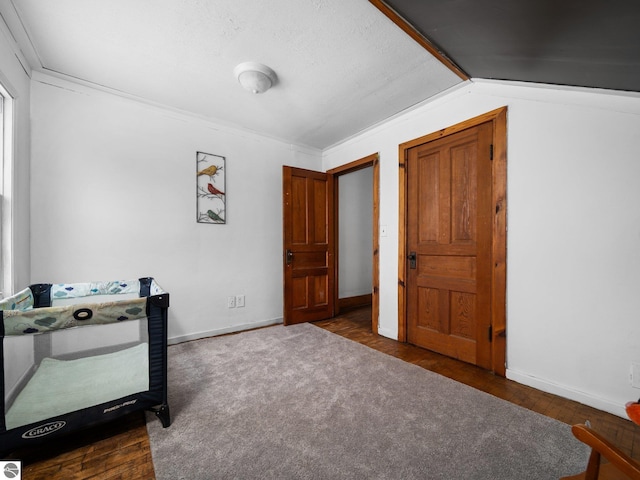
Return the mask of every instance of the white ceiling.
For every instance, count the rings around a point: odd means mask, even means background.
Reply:
[[[32,69],[194,114],[218,122],[251,130],[292,143],[323,149],[355,134],[461,82],[460,78],[445,67],[366,0],[0,0],[0,12]],[[241,89],[232,72],[236,65],[247,61],[264,63],[276,71],[279,81],[275,87],[260,96]]]

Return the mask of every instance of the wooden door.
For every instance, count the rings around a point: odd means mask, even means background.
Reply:
[[[488,122],[409,149],[407,157],[407,340],[411,343],[491,370],[491,339],[492,231],[492,169],[491,162],[492,122]]]
[[[335,274],[334,261],[335,244],[333,226],[330,216],[333,211],[333,177],[329,174],[285,166],[283,170],[283,230],[284,249],[283,253],[284,277],[284,324],[287,325],[330,318],[334,315],[334,278]]]

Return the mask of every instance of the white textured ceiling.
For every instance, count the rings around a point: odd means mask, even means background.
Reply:
[[[1,0],[0,12],[32,69],[64,77],[184,111],[222,123],[255,131],[295,144],[324,149],[457,84],[462,81],[410,38],[366,0]],[[262,62],[276,71],[279,81],[275,87],[260,96],[241,89],[233,74],[234,66],[245,61]]]

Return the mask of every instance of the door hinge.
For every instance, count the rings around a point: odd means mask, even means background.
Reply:
[[[489,342],[492,342],[492,336],[493,338],[492,331],[492,326],[489,326],[488,329],[488,338]]]
[[[493,160],[494,158],[494,145],[492,144],[491,143],[489,147],[490,153],[490,160]]]

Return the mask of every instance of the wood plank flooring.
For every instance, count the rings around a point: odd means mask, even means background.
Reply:
[[[582,423],[589,419],[593,428],[612,441],[623,451],[640,461],[640,428],[629,421],[593,408],[521,385],[478,368],[411,345],[401,343],[373,334],[371,330],[369,308],[360,308],[346,312],[333,319],[315,322],[317,326],[390,355],[461,382],[516,404],[569,424]],[[14,452],[10,458],[23,460],[23,480],[155,480],[144,415],[138,412],[113,423],[89,429],[40,448]]]
[[[39,447],[35,447],[14,452],[10,458],[23,460],[23,480],[155,480],[149,441],[146,429],[144,413],[138,412],[121,418],[120,420],[84,430]]]

